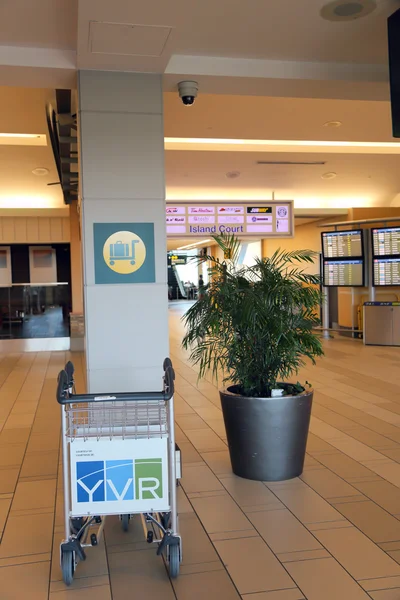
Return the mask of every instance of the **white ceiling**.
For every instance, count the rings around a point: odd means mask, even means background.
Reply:
[[[199,137],[255,139],[357,141],[392,141],[387,62],[387,17],[399,7],[398,0],[378,0],[378,9],[365,18],[341,23],[324,21],[319,14],[326,0],[282,0],[271,2],[227,0],[212,1],[154,0],[140,3],[127,0],[4,0],[0,7],[0,86],[13,85],[0,94],[0,131],[45,132],[44,108],[47,92],[24,88],[39,86],[49,89],[75,86],[76,68],[156,72],[164,74],[165,104],[165,133],[167,137]],[[400,190],[399,157],[391,155],[292,154],[167,151],[166,156],[167,197],[172,198],[269,197],[274,190],[278,197],[294,198],[298,206],[329,206],[390,205]],[[15,149],[4,148],[0,153],[1,196],[43,193],[56,205],[62,200],[59,187],[48,188],[45,183],[57,179],[50,148]],[[191,109],[183,107],[177,96],[176,83],[184,78],[195,78],[200,84],[199,98]],[[324,166],[257,166],[256,160],[303,160],[308,159],[326,161]],[[31,169],[42,165],[50,169],[48,180],[32,176]],[[325,129],[322,124],[332,120],[342,121],[342,128]],[[338,176],[331,180],[321,180],[321,174],[334,170]],[[241,176],[233,180],[225,177],[227,171],[239,171]]]
[[[47,86],[50,79],[70,85],[75,68],[154,72],[165,73],[165,90],[172,90],[181,77],[195,77],[201,84],[202,90],[214,93],[255,94],[274,96],[381,99],[388,98],[386,18],[398,8],[398,0],[378,0],[378,8],[365,18],[340,23],[323,20],[319,14],[326,0],[281,0],[273,2],[226,0],[213,1],[151,0],[141,3],[128,0],[62,0],[5,0],[0,7],[0,76],[5,85],[18,85],[18,75],[33,85]]]

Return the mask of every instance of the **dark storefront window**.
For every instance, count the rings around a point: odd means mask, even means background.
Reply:
[[[0,339],[21,339],[70,337],[70,331],[69,316],[72,309],[70,277],[70,249],[68,244],[59,244],[51,246],[55,250],[57,267],[57,281],[40,284],[29,283],[29,245],[19,245],[11,246],[12,285],[8,287],[0,287]]]

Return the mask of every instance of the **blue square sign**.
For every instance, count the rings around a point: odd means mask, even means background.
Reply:
[[[94,244],[95,284],[150,283],[155,283],[155,258],[154,223],[94,223]]]

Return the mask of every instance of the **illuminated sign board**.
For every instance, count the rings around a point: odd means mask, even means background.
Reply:
[[[225,203],[204,202],[190,203],[176,203],[168,202],[166,208],[166,218],[167,236],[173,238],[183,238],[211,236],[223,233],[235,234],[241,237],[256,237],[261,238],[276,237],[281,238],[294,237],[293,201],[289,200],[283,201],[272,201]]]

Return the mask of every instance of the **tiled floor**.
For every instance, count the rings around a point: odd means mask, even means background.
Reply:
[[[105,542],[88,551],[87,561],[79,565],[74,583],[68,590],[62,582],[58,564],[59,542],[62,535],[62,491],[59,443],[59,408],[54,399],[56,375],[70,355],[65,352],[0,354],[0,600],[124,600],[128,598],[178,600],[302,600],[399,600],[400,592],[400,349],[363,347],[362,343],[339,338],[325,343],[326,355],[316,368],[306,367],[300,378],[311,380],[316,390],[305,471],[300,479],[267,485],[234,477],[231,472],[217,389],[207,381],[199,382],[180,347],[182,305],[171,306],[171,352],[177,374],[176,417],[179,444],[182,450],[184,475],[179,491],[180,527],[183,538],[184,559],[179,579],[171,583],[162,561],[144,541],[140,523],[134,522],[129,534],[123,533],[116,518],[107,519]],[[83,356],[74,355],[78,388],[83,389]]]

